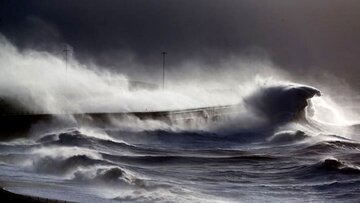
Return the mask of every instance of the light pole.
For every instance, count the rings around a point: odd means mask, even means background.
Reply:
[[[67,45],[65,45],[65,47],[63,51],[65,56],[66,70],[66,74],[67,72],[67,67],[68,53],[70,52],[70,48],[69,50]]]
[[[165,52],[162,52],[163,58],[163,91],[165,87],[165,59],[167,52],[163,51]]]

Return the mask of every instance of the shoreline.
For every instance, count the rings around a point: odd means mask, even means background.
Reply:
[[[44,198],[31,196],[18,194],[5,190],[7,189],[1,188],[0,189],[0,199],[3,201],[8,202],[12,202],[31,203],[65,203],[66,201],[57,200]]]

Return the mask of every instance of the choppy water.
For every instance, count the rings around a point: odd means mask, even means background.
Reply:
[[[269,125],[243,126],[225,125],[231,121],[218,121],[219,123],[210,123],[206,125],[223,125],[223,129],[217,130],[186,128],[177,129],[168,127],[146,129],[140,128],[92,128],[92,126],[80,126],[69,128],[48,129],[46,133],[33,133],[28,137],[0,143],[0,181],[6,189],[19,193],[76,202],[234,202],[358,202],[360,198],[360,142],[356,141],[358,131],[356,125],[348,126],[335,126],[322,123],[310,117],[298,120]]]

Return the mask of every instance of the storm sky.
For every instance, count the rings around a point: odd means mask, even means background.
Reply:
[[[68,44],[73,48],[75,57],[85,63],[89,62],[121,72],[154,72],[161,63],[161,51],[168,51],[168,65],[174,67],[186,61],[197,61],[203,64],[212,64],[208,67],[222,69],[220,62],[230,57],[253,55],[265,55],[277,66],[296,76],[306,75],[314,72],[318,74],[327,73],[335,75],[357,87],[360,70],[360,0],[273,0],[269,1],[259,0],[195,0],[191,1],[179,0],[57,0],[1,0],[1,16],[0,32],[20,48],[31,48],[60,54],[64,44]],[[132,63],[141,64],[139,70],[127,70],[122,64]]]

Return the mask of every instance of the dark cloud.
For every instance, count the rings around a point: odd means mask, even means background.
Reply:
[[[1,31],[19,47],[33,47],[55,51],[61,48],[60,43],[69,43],[74,49],[77,57],[81,60],[86,61],[90,60],[104,66],[116,67],[120,64],[135,61],[148,67],[149,71],[161,61],[160,54],[165,49],[169,54],[169,63],[175,66],[187,60],[196,60],[210,64],[216,64],[223,59],[229,56],[243,55],[254,50],[261,50],[267,53],[274,62],[283,68],[294,74],[306,74],[313,71],[320,73],[324,71],[340,76],[351,82],[356,82],[360,71],[359,47],[360,41],[360,2],[356,0],[341,1],[337,0],[297,0],[293,1],[283,0],[264,1],[260,0],[197,0],[193,1],[175,0],[158,0],[154,1],[144,0],[60,0],[36,1],[24,0],[1,0]]]

